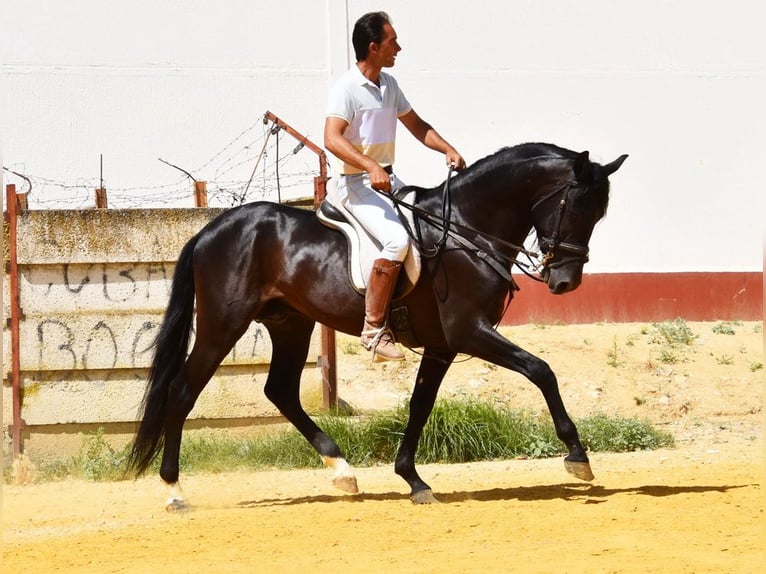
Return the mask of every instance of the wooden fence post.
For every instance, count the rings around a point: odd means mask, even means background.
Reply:
[[[95,199],[96,203],[95,208],[107,208],[107,196],[106,189],[102,187],[95,190]]]
[[[198,181],[194,180],[194,185],[195,207],[207,207],[208,205],[206,183],[205,181]]]

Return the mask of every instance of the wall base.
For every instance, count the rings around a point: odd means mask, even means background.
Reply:
[[[505,325],[532,323],[556,323],[571,324],[601,322],[623,322],[662,321],[679,317],[689,321],[746,320],[763,320],[763,274],[759,272],[691,272],[687,273],[638,273],[586,274],[580,287],[573,292],[557,296],[551,294],[546,286],[525,276],[514,276],[521,289],[515,296],[501,323]]]

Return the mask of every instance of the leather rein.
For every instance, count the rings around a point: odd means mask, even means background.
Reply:
[[[578,182],[570,181],[548,193],[534,203],[531,209],[532,213],[541,204],[560,193],[564,194],[559,203],[553,235],[549,238],[541,236],[542,261],[529,264],[518,260],[515,256],[504,254],[498,248],[524,254],[531,261],[540,259],[540,254],[487,233],[451,220],[451,196],[449,192],[451,178],[454,167],[450,166],[442,191],[442,214],[439,216],[401,200],[397,195],[410,190],[408,185],[393,193],[384,195],[393,201],[396,210],[408,234],[424,258],[435,258],[443,251],[448,237],[474,253],[517,289],[510,272],[510,267],[515,264],[525,275],[539,282],[546,282],[543,278],[532,273],[538,273],[547,268],[554,268],[575,260],[584,262],[588,262],[588,247],[561,241],[559,237],[561,225],[571,189],[581,186]],[[419,225],[413,232],[403,215],[402,206],[442,232],[441,236],[433,247],[425,247]],[[566,251],[574,255],[554,262],[552,262],[557,250]],[[480,245],[480,241],[487,245]]]

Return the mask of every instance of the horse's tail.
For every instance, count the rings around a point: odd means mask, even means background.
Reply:
[[[128,469],[141,476],[164,446],[164,435],[169,389],[180,373],[187,355],[194,311],[195,291],[193,273],[193,252],[199,238],[198,234],[188,242],[181,251],[174,273],[169,303],[159,332],[153,344],[155,352],[148,376],[148,383],[140,410],[141,418],[128,459]]]

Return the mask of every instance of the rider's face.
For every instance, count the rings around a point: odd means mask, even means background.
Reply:
[[[390,67],[394,66],[396,56],[402,47],[398,44],[396,32],[390,24],[386,23],[383,29],[384,34],[382,42],[372,44],[376,49],[377,58],[381,67]]]

